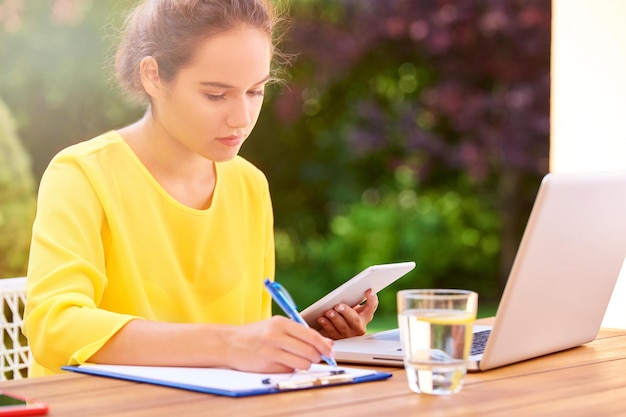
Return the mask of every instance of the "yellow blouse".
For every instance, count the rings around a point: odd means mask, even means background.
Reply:
[[[238,325],[261,320],[271,316],[271,300],[263,287],[264,277],[274,278],[275,264],[272,210],[267,180],[261,171],[239,156],[230,161],[216,164],[217,179],[211,206],[208,210],[196,210],[179,203],[159,185],[120,136],[114,131],[67,148],[53,159],[41,180],[29,262],[24,330],[35,358],[29,375],[34,376],[61,372],[61,366],[83,363],[104,345],[121,327],[134,318],[171,322],[206,322]]]

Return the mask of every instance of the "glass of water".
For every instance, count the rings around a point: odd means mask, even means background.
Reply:
[[[467,290],[443,289],[422,289],[420,290],[402,290],[397,293],[398,320],[404,356],[404,364],[410,389],[417,393],[441,395],[453,394],[461,390],[466,372],[467,362],[473,339],[473,325],[476,317],[478,294]]]

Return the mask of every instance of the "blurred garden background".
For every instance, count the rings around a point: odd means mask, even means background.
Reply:
[[[440,287],[478,290],[484,315],[494,313],[541,178],[548,172],[550,105],[550,63],[551,1],[545,0],[293,0],[288,3],[291,22],[281,48],[296,57],[284,73],[285,82],[269,89],[259,123],[241,153],[264,171],[269,179],[275,210],[277,263],[277,279],[289,289],[301,309],[371,264],[416,261],[416,269],[379,294],[381,304],[376,319],[395,318],[395,291],[404,288]],[[0,0],[0,277],[25,275],[38,180],[53,155],[64,147],[130,123],[141,116],[144,109],[126,102],[112,80],[113,49],[123,16],[135,0]]]

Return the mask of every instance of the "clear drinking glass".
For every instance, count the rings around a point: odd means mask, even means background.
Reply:
[[[404,364],[410,389],[417,393],[444,395],[457,393],[462,387],[467,367],[467,362],[473,339],[473,325],[476,317],[478,294],[467,290],[443,289],[423,289],[419,290],[402,290],[397,293],[398,322],[400,331],[404,356]]]

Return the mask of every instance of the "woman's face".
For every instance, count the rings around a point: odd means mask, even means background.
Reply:
[[[269,37],[259,30],[250,28],[241,28],[210,37],[200,44],[190,64],[180,69],[175,78],[152,94],[152,109],[155,120],[165,132],[165,138],[174,142],[174,146],[181,146],[204,158],[217,162],[227,161],[236,156],[241,146],[256,124],[262,106],[264,89],[269,77],[271,54],[271,46]]]

